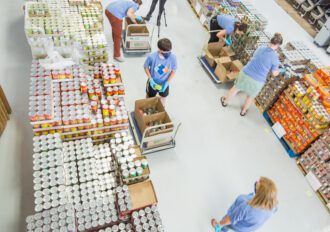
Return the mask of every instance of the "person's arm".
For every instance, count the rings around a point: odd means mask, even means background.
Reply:
[[[172,70],[170,75],[168,79],[168,82],[170,82],[174,76],[175,74],[175,70]]]
[[[226,30],[222,30],[218,32],[217,35],[218,38],[225,38],[225,37],[227,33],[227,31]]]
[[[151,77],[152,79],[151,74],[149,68],[144,68],[146,74],[149,80]]]
[[[174,76],[176,72],[177,68],[177,62],[176,57],[173,53],[172,56],[174,57],[173,60],[173,65],[171,73],[168,79],[168,82],[170,82]]]
[[[275,61],[274,61],[272,66],[271,69],[272,74],[274,77],[278,76],[281,72],[280,67],[279,69],[280,63],[280,62],[278,58],[276,57]]]
[[[127,17],[129,17],[135,25],[136,24],[137,24],[135,12],[135,9],[133,8],[129,8],[127,12]]]
[[[225,216],[219,223],[221,226],[222,227],[226,226],[231,224],[231,221],[229,216]]]

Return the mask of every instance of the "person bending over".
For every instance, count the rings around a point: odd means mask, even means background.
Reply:
[[[121,55],[120,48],[121,50],[122,30],[122,24],[124,17],[128,17],[135,23],[142,20],[141,16],[136,16],[135,13],[139,8],[142,4],[142,0],[115,0],[111,2],[110,2],[105,11],[105,13],[111,25],[112,29],[112,35],[114,46],[114,51],[113,58],[119,62],[124,62],[124,58]]]
[[[248,28],[247,24],[239,22],[235,17],[229,15],[223,14],[215,16],[210,20],[210,32],[211,30],[210,36],[209,43],[216,42],[218,42],[220,38],[228,39],[227,41],[227,45],[231,45],[231,36],[234,34],[240,35],[245,34]],[[216,31],[217,32],[212,32],[212,31]]]
[[[166,38],[158,40],[158,51],[153,53],[148,56],[145,62],[144,66],[145,72],[148,78],[146,89],[147,98],[154,97],[159,94],[162,104],[165,106],[166,97],[169,95],[169,84],[173,78],[177,69],[177,63],[176,56],[172,52],[172,44],[170,40]]]

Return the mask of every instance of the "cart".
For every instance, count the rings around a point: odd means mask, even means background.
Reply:
[[[135,141],[138,146],[140,146],[142,155],[143,154],[148,154],[159,151],[173,148],[177,145],[176,144],[175,138],[179,129],[181,125],[181,123],[176,124],[172,122],[159,125],[150,127],[148,127],[142,134],[138,127],[135,119],[134,112],[130,112],[129,116],[130,128],[131,131],[134,136]],[[165,127],[169,126],[173,127],[173,130],[163,133],[155,135],[148,136],[152,130],[160,128],[165,126]]]
[[[209,65],[209,64],[205,58],[205,46],[204,46],[202,50],[202,51],[201,55],[197,57],[197,58],[200,62],[202,66],[212,79],[216,84],[224,83],[215,75],[215,69]],[[207,31],[210,33],[222,31],[220,30],[214,30],[210,31]],[[205,41],[205,44],[209,43],[206,41]]]
[[[125,18],[125,26],[123,31],[122,42],[123,51],[126,53],[147,53],[151,52],[151,41],[149,29],[145,23],[141,24],[135,24],[129,21],[130,20],[129,18]]]

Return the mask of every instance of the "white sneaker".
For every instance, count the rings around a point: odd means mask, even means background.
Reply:
[[[119,62],[124,62],[126,60],[122,57],[114,57],[115,60]]]

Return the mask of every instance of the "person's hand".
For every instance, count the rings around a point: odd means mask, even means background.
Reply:
[[[165,84],[164,83],[160,91],[161,92],[165,92],[169,85],[168,81],[167,83],[166,81]]]
[[[149,78],[149,82],[151,87],[155,90],[159,90],[158,91],[162,89],[162,86],[157,84],[153,79],[154,78]]]
[[[228,37],[225,42],[225,45],[229,47],[231,46],[233,41],[232,41],[231,37]]]
[[[142,22],[143,20],[144,19],[140,16],[136,16],[136,21],[138,22]]]
[[[280,69],[280,73],[284,76],[286,73],[286,67],[285,69],[284,67]]]

